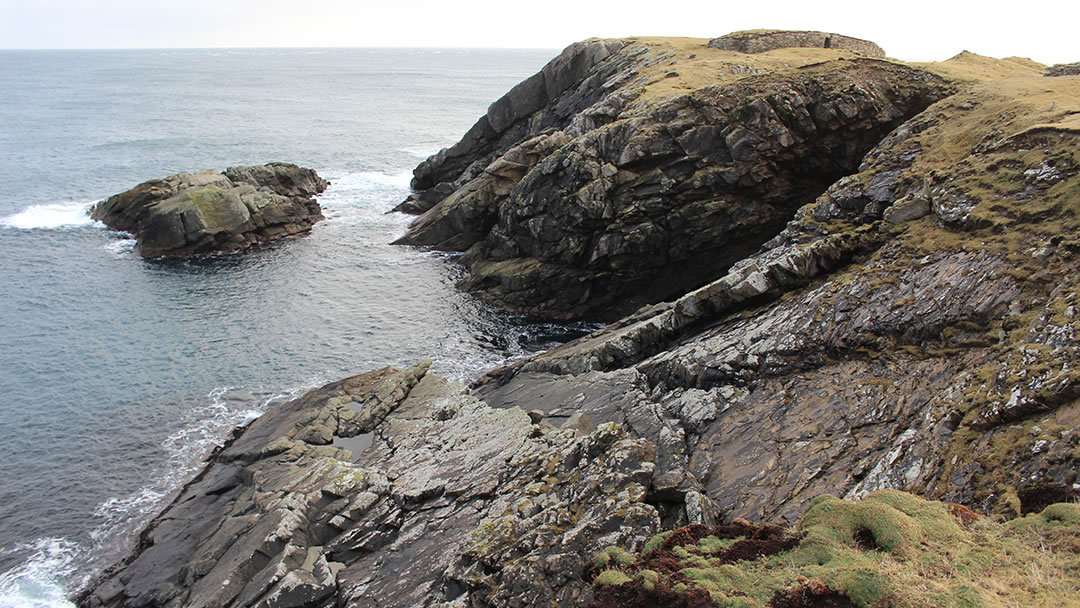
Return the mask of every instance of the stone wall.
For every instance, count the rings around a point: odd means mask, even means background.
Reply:
[[[746,53],[759,53],[779,48],[801,47],[806,48],[834,48],[850,50],[872,57],[885,57],[885,52],[875,43],[860,39],[827,32],[812,31],[761,30],[736,32],[711,40],[708,46],[715,48]]]
[[[1080,62],[1065,64],[1057,64],[1050,67],[1045,70],[1044,75],[1050,77],[1066,76],[1075,75],[1080,75]]]

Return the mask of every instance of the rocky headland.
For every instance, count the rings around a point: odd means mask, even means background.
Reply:
[[[510,308],[552,318],[621,318],[594,334],[492,372],[468,388],[427,374],[427,365],[375,371],[328,385],[263,415],[210,457],[206,468],[143,533],[133,552],[78,595],[80,606],[441,606],[967,606],[1066,605],[1080,595],[1080,484],[1080,369],[1077,267],[1080,243],[1080,76],[1043,77],[1045,66],[1021,58],[993,59],[965,52],[943,63],[910,64],[798,35],[770,37],[814,46],[741,52],[690,39],[593,40],[574,45],[493,105],[460,142],[423,162],[414,172],[414,196],[400,208],[421,213],[401,242],[458,251],[470,273],[461,286]]]
[[[182,173],[148,181],[98,203],[91,210],[91,217],[114,229],[131,233],[137,239],[136,252],[143,257],[181,256],[245,249],[255,244],[308,232],[312,225],[325,218],[314,196],[324,191],[328,184],[313,170],[286,163],[270,163],[263,166],[232,167],[223,172],[207,170],[192,174]]]

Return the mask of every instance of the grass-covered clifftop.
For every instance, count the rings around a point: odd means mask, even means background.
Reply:
[[[597,593],[592,608],[635,608],[648,606],[749,608],[854,607],[939,608],[1080,606],[1080,505],[1061,503],[1005,524],[977,516],[964,507],[928,501],[904,493],[885,490],[853,503],[824,495],[815,500],[797,525],[787,529],[741,523],[719,527],[695,526],[657,534],[636,555],[614,546],[596,555],[592,572]]]

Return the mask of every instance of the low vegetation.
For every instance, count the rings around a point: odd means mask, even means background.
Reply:
[[[826,495],[815,500],[797,525],[787,529],[738,521],[728,526],[682,528],[656,537],[636,556],[609,548],[594,563],[595,608],[647,606],[797,607],[810,606],[994,608],[1080,605],[1080,505],[1064,503],[1050,505],[1041,512],[1003,523],[977,516],[965,507],[926,500],[899,491],[881,490],[854,504]]]

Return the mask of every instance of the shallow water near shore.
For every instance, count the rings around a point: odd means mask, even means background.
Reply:
[[[0,158],[0,286],[0,420],[9,447],[0,464],[0,606],[57,606],[96,570],[120,555],[138,530],[200,466],[200,460],[234,428],[276,404],[332,380],[385,365],[405,365],[433,357],[433,371],[464,381],[506,360],[576,336],[590,327],[538,324],[508,315],[453,289],[461,271],[450,255],[387,245],[402,233],[410,217],[385,213],[407,194],[411,168],[425,156],[455,142],[496,97],[541,67],[555,51],[304,49],[296,50],[74,51],[0,52]],[[328,219],[308,234],[246,252],[184,261],[144,261],[133,254],[130,236],[110,231],[85,216],[90,203],[149,179],[186,171],[279,160],[310,166],[333,184],[320,199]]]

